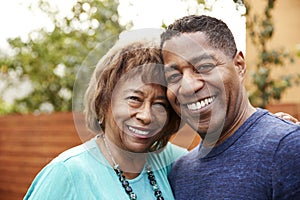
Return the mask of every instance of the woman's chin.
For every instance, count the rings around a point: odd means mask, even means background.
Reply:
[[[129,148],[128,146],[128,151],[132,152],[133,153],[147,153],[149,148],[148,145],[146,148],[145,145],[136,144],[132,144]]]
[[[152,143],[151,141],[136,139],[135,137],[132,141],[132,137],[130,140],[124,143],[122,143],[126,145],[126,149],[131,152],[136,153],[147,153]]]

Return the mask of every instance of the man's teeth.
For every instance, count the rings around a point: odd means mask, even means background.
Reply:
[[[204,99],[198,102],[193,103],[189,104],[187,104],[188,109],[191,110],[197,110],[202,108],[210,104],[215,98],[216,97],[210,97],[205,99]]]
[[[144,135],[150,134],[149,133],[149,131],[142,131],[129,126],[129,128],[128,126],[129,130],[137,134]]]

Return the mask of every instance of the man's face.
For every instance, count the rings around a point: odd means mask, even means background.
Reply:
[[[165,66],[165,76],[168,83],[168,87],[167,96],[172,106],[179,115],[194,129],[203,137],[208,133],[225,131],[235,122],[236,109],[243,99],[242,84],[244,76],[244,64],[240,65],[235,62],[236,57],[234,58],[227,56],[220,50],[214,48],[209,45],[204,34],[200,32],[186,33],[174,37],[164,43],[163,50],[163,58]]]

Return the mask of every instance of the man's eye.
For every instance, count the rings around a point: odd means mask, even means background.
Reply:
[[[200,65],[194,69],[196,70],[194,71],[197,71],[199,73],[206,73],[210,71],[215,68],[215,65],[213,64],[202,64],[204,65]]]
[[[173,83],[177,82],[181,79],[182,75],[179,73],[175,73],[177,74],[172,74],[168,76],[166,76],[167,82],[169,83]]]

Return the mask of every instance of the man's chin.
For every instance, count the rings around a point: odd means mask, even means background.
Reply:
[[[210,119],[203,119],[199,120],[187,120],[187,124],[194,130],[202,136],[202,135],[206,135],[208,133],[216,133],[220,132],[221,129],[222,131],[224,124],[224,120],[215,120],[214,119],[215,123]]]

